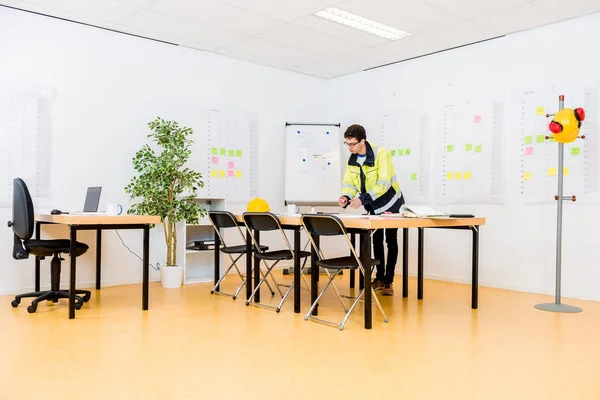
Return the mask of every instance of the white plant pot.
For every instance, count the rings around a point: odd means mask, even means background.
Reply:
[[[161,280],[163,288],[177,288],[181,287],[183,279],[183,267],[179,265],[175,266],[161,266],[160,271],[161,269]]]

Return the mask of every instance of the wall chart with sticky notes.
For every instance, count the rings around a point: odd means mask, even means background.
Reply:
[[[515,102],[513,112],[514,133],[520,135],[512,153],[518,156],[518,177],[520,202],[524,204],[555,204],[554,196],[557,192],[558,178],[558,145],[553,139],[547,127],[552,118],[545,115],[558,111],[558,94],[565,94],[565,108],[583,107],[587,115],[580,132],[587,139],[579,139],[564,145],[564,195],[576,195],[579,201],[599,192],[598,174],[599,162],[598,145],[600,141],[598,133],[598,88],[591,86],[576,88],[556,88],[550,85],[528,88],[521,88],[515,94]]]
[[[206,144],[206,148],[199,149],[198,154],[208,152],[208,163],[205,176],[205,187],[200,192],[209,197],[225,197],[229,203],[244,203],[250,200],[255,194],[255,174],[253,173],[255,166],[253,155],[256,144],[257,120],[244,112],[236,111],[210,110],[207,114],[207,138],[200,139]]]
[[[503,202],[503,187],[502,156],[504,104],[500,96],[473,98],[446,103],[439,113],[439,131],[441,135],[439,152],[441,156],[439,163],[441,170],[437,175],[437,201],[441,204],[499,204]]]
[[[429,204],[429,198],[429,125],[429,113],[417,113],[404,107],[402,111],[386,113],[383,117],[381,128],[381,137],[378,142],[384,146],[390,154],[394,168],[401,190],[409,200],[411,204]]]
[[[342,139],[340,135],[340,124],[317,124],[287,123],[285,132],[286,144],[285,199],[286,203],[301,205],[336,205],[341,193],[342,170],[340,165]]]

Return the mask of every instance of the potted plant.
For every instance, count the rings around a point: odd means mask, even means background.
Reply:
[[[125,189],[131,200],[139,200],[128,208],[128,214],[159,215],[163,226],[166,248],[166,265],[160,268],[162,285],[166,288],[180,287],[183,279],[183,267],[177,263],[177,223],[184,221],[191,224],[198,223],[199,218],[207,214],[195,200],[197,193],[197,188],[204,186],[201,173],[191,170],[185,166],[191,154],[191,146],[194,142],[189,138],[193,133],[193,129],[186,127],[180,127],[176,121],[168,121],[158,118],[147,124],[151,131],[147,136],[152,143],[144,145],[141,149],[137,151],[133,160],[133,166],[138,175],[133,177]]]

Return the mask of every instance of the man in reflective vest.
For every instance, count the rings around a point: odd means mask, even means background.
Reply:
[[[404,199],[395,174],[390,154],[384,147],[370,144],[366,139],[366,132],[363,126],[357,125],[350,125],[344,135],[345,143],[351,153],[345,173],[342,186],[342,195],[338,201],[339,205],[344,208],[348,206],[357,209],[363,206],[368,213],[374,215],[385,213],[398,213],[404,203]],[[374,257],[380,261],[377,267],[376,277],[371,286],[376,290],[382,290],[382,295],[394,295],[393,282],[398,253],[397,228],[384,229],[388,252],[386,262],[384,255],[384,230],[380,229],[373,234]]]

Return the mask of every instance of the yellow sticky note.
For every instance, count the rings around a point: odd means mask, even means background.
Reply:
[[[240,170],[236,170],[236,176],[237,178],[241,178],[242,176],[242,171]]]
[[[224,170],[220,170],[220,177],[225,177],[226,175],[226,171]]]
[[[548,176],[556,176],[557,174],[557,168],[549,168],[548,171]]]
[[[218,171],[216,170],[211,170],[211,177],[215,178],[218,177]]]
[[[531,172],[524,172],[523,177],[524,180],[527,181],[531,180]]]
[[[460,172],[456,172],[455,176],[456,178],[456,180],[461,180],[462,178],[462,173]]]
[[[569,169],[568,167],[564,167],[563,170],[563,174],[564,176],[568,176],[569,174]]]
[[[536,115],[544,115],[544,107],[537,107],[536,110]]]
[[[468,171],[464,173],[464,179],[466,180],[470,180],[471,178],[471,172],[468,172]]]
[[[448,172],[446,175],[446,180],[452,180],[454,175],[453,174],[452,172]]]

